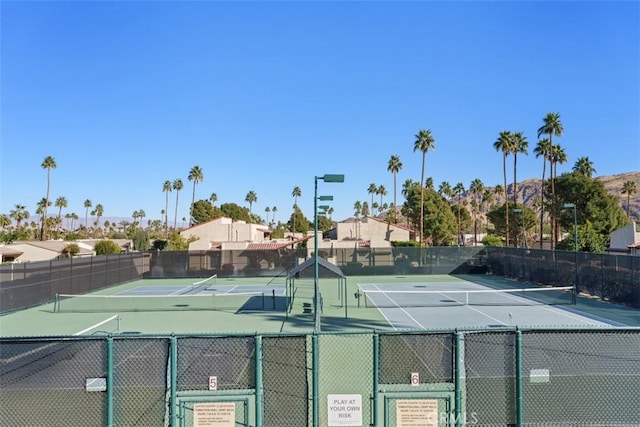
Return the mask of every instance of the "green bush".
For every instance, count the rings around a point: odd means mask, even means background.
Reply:
[[[72,243],[68,244],[63,248],[62,253],[65,257],[70,258],[77,255],[80,251],[80,247],[75,243]]]
[[[115,242],[111,240],[102,240],[97,242],[94,248],[96,255],[117,254],[121,253],[121,249],[119,245]]]
[[[486,235],[482,241],[483,245],[488,246],[498,246],[498,247],[502,246],[502,240],[500,237],[492,235]]]

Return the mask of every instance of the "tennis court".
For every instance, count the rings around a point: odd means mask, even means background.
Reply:
[[[55,302],[2,316],[0,330],[1,336],[89,335],[107,333],[140,334],[170,333],[253,332],[308,332],[314,329],[314,279],[297,279],[294,289],[289,287],[285,278],[216,277],[200,279],[142,279],[83,295],[59,295]],[[571,292],[567,287],[521,293],[521,288],[530,286],[520,282],[492,276],[469,276],[431,275],[427,276],[350,276],[344,287],[331,279],[323,278],[318,281],[321,298],[321,331],[428,329],[507,327],[545,327],[640,326],[640,317],[636,310],[592,300],[578,295],[575,305],[571,303]]]

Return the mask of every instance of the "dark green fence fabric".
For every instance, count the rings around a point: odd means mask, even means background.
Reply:
[[[424,423],[437,416],[437,424],[412,424],[447,426],[577,426],[640,426],[640,329],[528,329],[433,331],[404,331],[381,333],[322,333],[315,335],[114,336],[0,339],[0,426],[194,426],[199,415],[202,426],[216,418],[246,426],[326,426],[339,425],[390,426],[421,416]],[[347,418],[352,424],[339,423]]]

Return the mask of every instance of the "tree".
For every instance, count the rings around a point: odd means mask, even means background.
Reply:
[[[172,186],[171,181],[167,180],[163,183],[163,189],[162,189],[165,194],[165,205],[164,214],[165,218],[164,222],[165,232],[166,236],[168,236],[168,212],[169,194],[172,190]]]
[[[578,225],[584,225],[589,219],[595,231],[601,235],[608,242],[612,231],[616,230],[627,224],[625,213],[619,205],[615,197],[607,193],[603,183],[575,172],[573,173],[565,173],[556,179],[555,188],[559,206],[568,203],[573,203],[576,207],[576,219]],[[561,209],[556,217],[560,228],[573,231],[574,223],[573,209]]]
[[[386,196],[388,193],[384,185],[380,185],[377,190],[377,191],[380,196],[380,202],[379,209],[380,209],[379,213],[382,213],[383,207],[383,196]]]
[[[582,252],[603,253],[606,251],[608,244],[608,239],[596,230],[593,227],[592,223],[587,220],[584,225],[578,225],[578,251]],[[573,234],[569,233],[566,238],[561,241],[557,244],[556,249],[568,251],[573,251],[575,246],[575,238]]]
[[[179,193],[183,188],[184,187],[183,183],[181,179],[175,179],[172,184],[172,188],[176,191],[175,212],[174,219],[174,224],[173,229],[175,230],[177,226],[178,210],[178,203]]]
[[[293,206],[294,212],[292,216],[293,222],[292,229],[291,227],[292,232],[295,232],[296,226],[296,216],[295,212],[297,208],[297,203],[298,197],[301,197],[302,193],[300,188],[297,186],[295,186],[291,194],[294,198],[294,204]]]
[[[458,182],[452,190],[454,196],[457,197],[457,240],[458,244],[464,244],[464,240],[462,238],[461,218],[462,202],[462,197],[465,192],[465,188],[462,182]],[[466,209],[463,210],[466,212]]]
[[[425,242],[419,244],[422,245],[428,241],[430,245],[435,246],[449,245],[455,242],[454,238],[456,230],[456,219],[448,203],[443,197],[433,190],[427,189],[420,185],[416,184],[408,188],[406,198],[403,207],[403,211],[411,220],[414,224],[418,224],[421,219],[424,221],[423,228]],[[424,206],[424,212],[420,212],[421,206]]]
[[[625,182],[624,183],[621,192],[622,194],[626,194],[627,196],[626,211],[627,216],[627,220],[630,221],[630,197],[634,194],[636,194],[637,190],[636,183],[633,181],[629,180]]]
[[[252,215],[252,204],[258,201],[257,194],[253,191],[249,191],[245,197],[245,202],[249,203],[249,212],[250,218]]]
[[[145,230],[139,229],[134,233],[133,240],[134,249],[138,251],[147,251],[150,247],[150,240],[148,232]]]
[[[66,258],[70,258],[77,255],[80,251],[80,248],[78,244],[74,243],[69,243],[71,244],[68,244],[63,248],[62,253]]]
[[[448,200],[452,195],[452,190],[453,190],[449,182],[447,181],[443,181],[440,185],[438,189],[438,193],[444,196]]]
[[[505,192],[505,206],[508,202],[508,193],[506,167],[506,159],[509,154],[513,152],[513,140],[509,131],[501,131],[497,140],[493,143],[493,147],[498,151],[502,152],[503,162],[503,176]],[[506,246],[509,246],[509,209],[504,209],[505,219],[505,242]]]
[[[375,194],[376,196],[378,193],[378,189],[375,183],[371,183],[368,188],[367,191],[371,196],[371,205],[372,207],[374,202],[373,198]]]
[[[557,165],[566,163],[568,159],[565,150],[558,144],[551,146],[551,166],[550,170],[551,176],[552,206],[550,211],[552,214],[552,248],[555,247],[555,243],[559,240],[557,215],[558,207],[559,206],[555,189],[555,182],[557,175]]]
[[[16,229],[19,229],[21,225],[21,221],[29,218],[30,214],[26,209],[25,205],[16,204],[15,209],[10,211],[9,216],[11,218],[15,220],[16,220]]]
[[[121,253],[121,249],[119,245],[115,242],[111,240],[101,240],[95,244],[94,249],[97,255],[117,254]]]
[[[50,204],[49,198],[50,190],[50,173],[51,169],[56,169],[57,165],[53,157],[51,156],[47,156],[41,165],[41,167],[47,170],[47,185],[46,196],[45,198],[46,202],[44,205],[43,218],[41,231],[40,240],[45,240],[46,232],[46,227],[47,209]]]
[[[432,135],[430,130],[420,130],[416,136],[415,134],[414,151],[420,151],[422,154],[422,163],[420,184],[421,192],[420,215],[421,215],[420,222],[420,243],[423,244],[424,232],[424,186],[423,188],[424,179],[425,163],[427,151],[435,149],[435,140]]]
[[[59,211],[57,216],[59,224],[60,222],[61,224],[61,211],[63,208],[67,208],[68,204],[68,203],[65,197],[61,196],[56,199],[54,206],[59,208]]]
[[[394,180],[393,189],[393,201],[394,207],[392,217],[393,224],[397,222],[397,214],[396,210],[397,202],[396,198],[397,182],[397,173],[402,169],[403,165],[398,155],[392,155],[388,162],[388,166],[387,170],[393,174],[393,182]]]
[[[589,157],[580,157],[575,163],[572,170],[577,173],[581,173],[581,174],[590,178],[596,173],[593,162],[589,160]]]
[[[478,241],[477,238],[477,216],[479,208],[480,203],[480,199],[484,191],[484,185],[480,179],[476,178],[471,183],[469,189],[474,197],[472,204],[473,208],[474,218],[474,246],[476,246]]]
[[[534,147],[534,152],[537,158],[541,156],[543,157],[543,164],[541,186],[540,218],[540,235],[539,239],[540,249],[544,248],[543,247],[544,223],[544,190],[545,180],[546,166],[546,162],[551,156],[551,141],[547,138],[539,140],[535,148]]]
[[[85,229],[88,229],[88,220],[89,210],[92,206],[92,201],[88,199],[87,198],[84,202],[83,206],[85,207]]]
[[[190,215],[189,226],[191,227],[193,224],[192,208],[195,201],[195,191],[196,185],[204,180],[204,177],[202,169],[196,165],[190,171],[188,175],[188,180],[193,182],[192,198],[192,202],[190,206]]]
[[[234,221],[244,221],[248,223],[251,222],[251,218],[249,210],[245,207],[240,206],[234,203],[225,203],[220,206],[220,210],[223,216],[230,218]],[[216,213],[217,216],[217,209],[213,209]]]
[[[526,138],[522,132],[516,132],[511,135],[512,139],[512,152],[514,160],[514,184],[513,188],[514,196],[514,204],[518,204],[517,195],[517,181],[516,176],[517,166],[517,154],[519,153],[527,155],[528,153],[528,142]]]
[[[559,113],[549,112],[543,119],[543,125],[538,128],[537,135],[539,139],[543,135],[548,135],[550,150],[549,155],[551,190],[551,198],[555,207],[557,203],[555,195],[555,190],[553,168],[553,137],[554,135],[559,137],[563,135],[564,131],[563,126],[561,122]],[[551,249],[553,250],[556,238],[554,230],[555,226],[555,209],[550,211],[552,228],[551,226]]]
[[[267,227],[269,224],[269,214],[271,211],[271,209],[268,205],[266,208],[265,206],[266,222]]]
[[[100,220],[104,213],[104,208],[102,204],[97,204],[96,207],[95,211],[97,218],[96,223],[98,228],[100,228]]]
[[[537,222],[537,216],[535,211],[523,205],[516,205],[509,203],[490,210],[487,214],[487,218],[493,226],[496,233],[501,236],[506,234],[505,209],[512,210],[516,208],[524,210],[525,232],[535,226]],[[510,230],[509,239],[514,242],[517,242],[517,236],[522,234],[522,230],[520,226],[516,226],[514,222],[514,226]],[[520,212],[516,217],[520,222],[522,219],[521,214]]]
[[[312,226],[312,224],[303,214],[297,206],[294,206],[294,212],[289,219],[288,224],[291,228],[293,233],[300,233],[304,235],[309,231]]]
[[[277,207],[275,206],[274,205],[272,209],[273,215],[273,221],[275,224],[275,218],[277,210]]]

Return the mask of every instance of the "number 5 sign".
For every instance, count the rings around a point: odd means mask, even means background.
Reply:
[[[216,391],[218,387],[218,381],[217,376],[210,376],[209,379],[209,390],[212,391]]]

